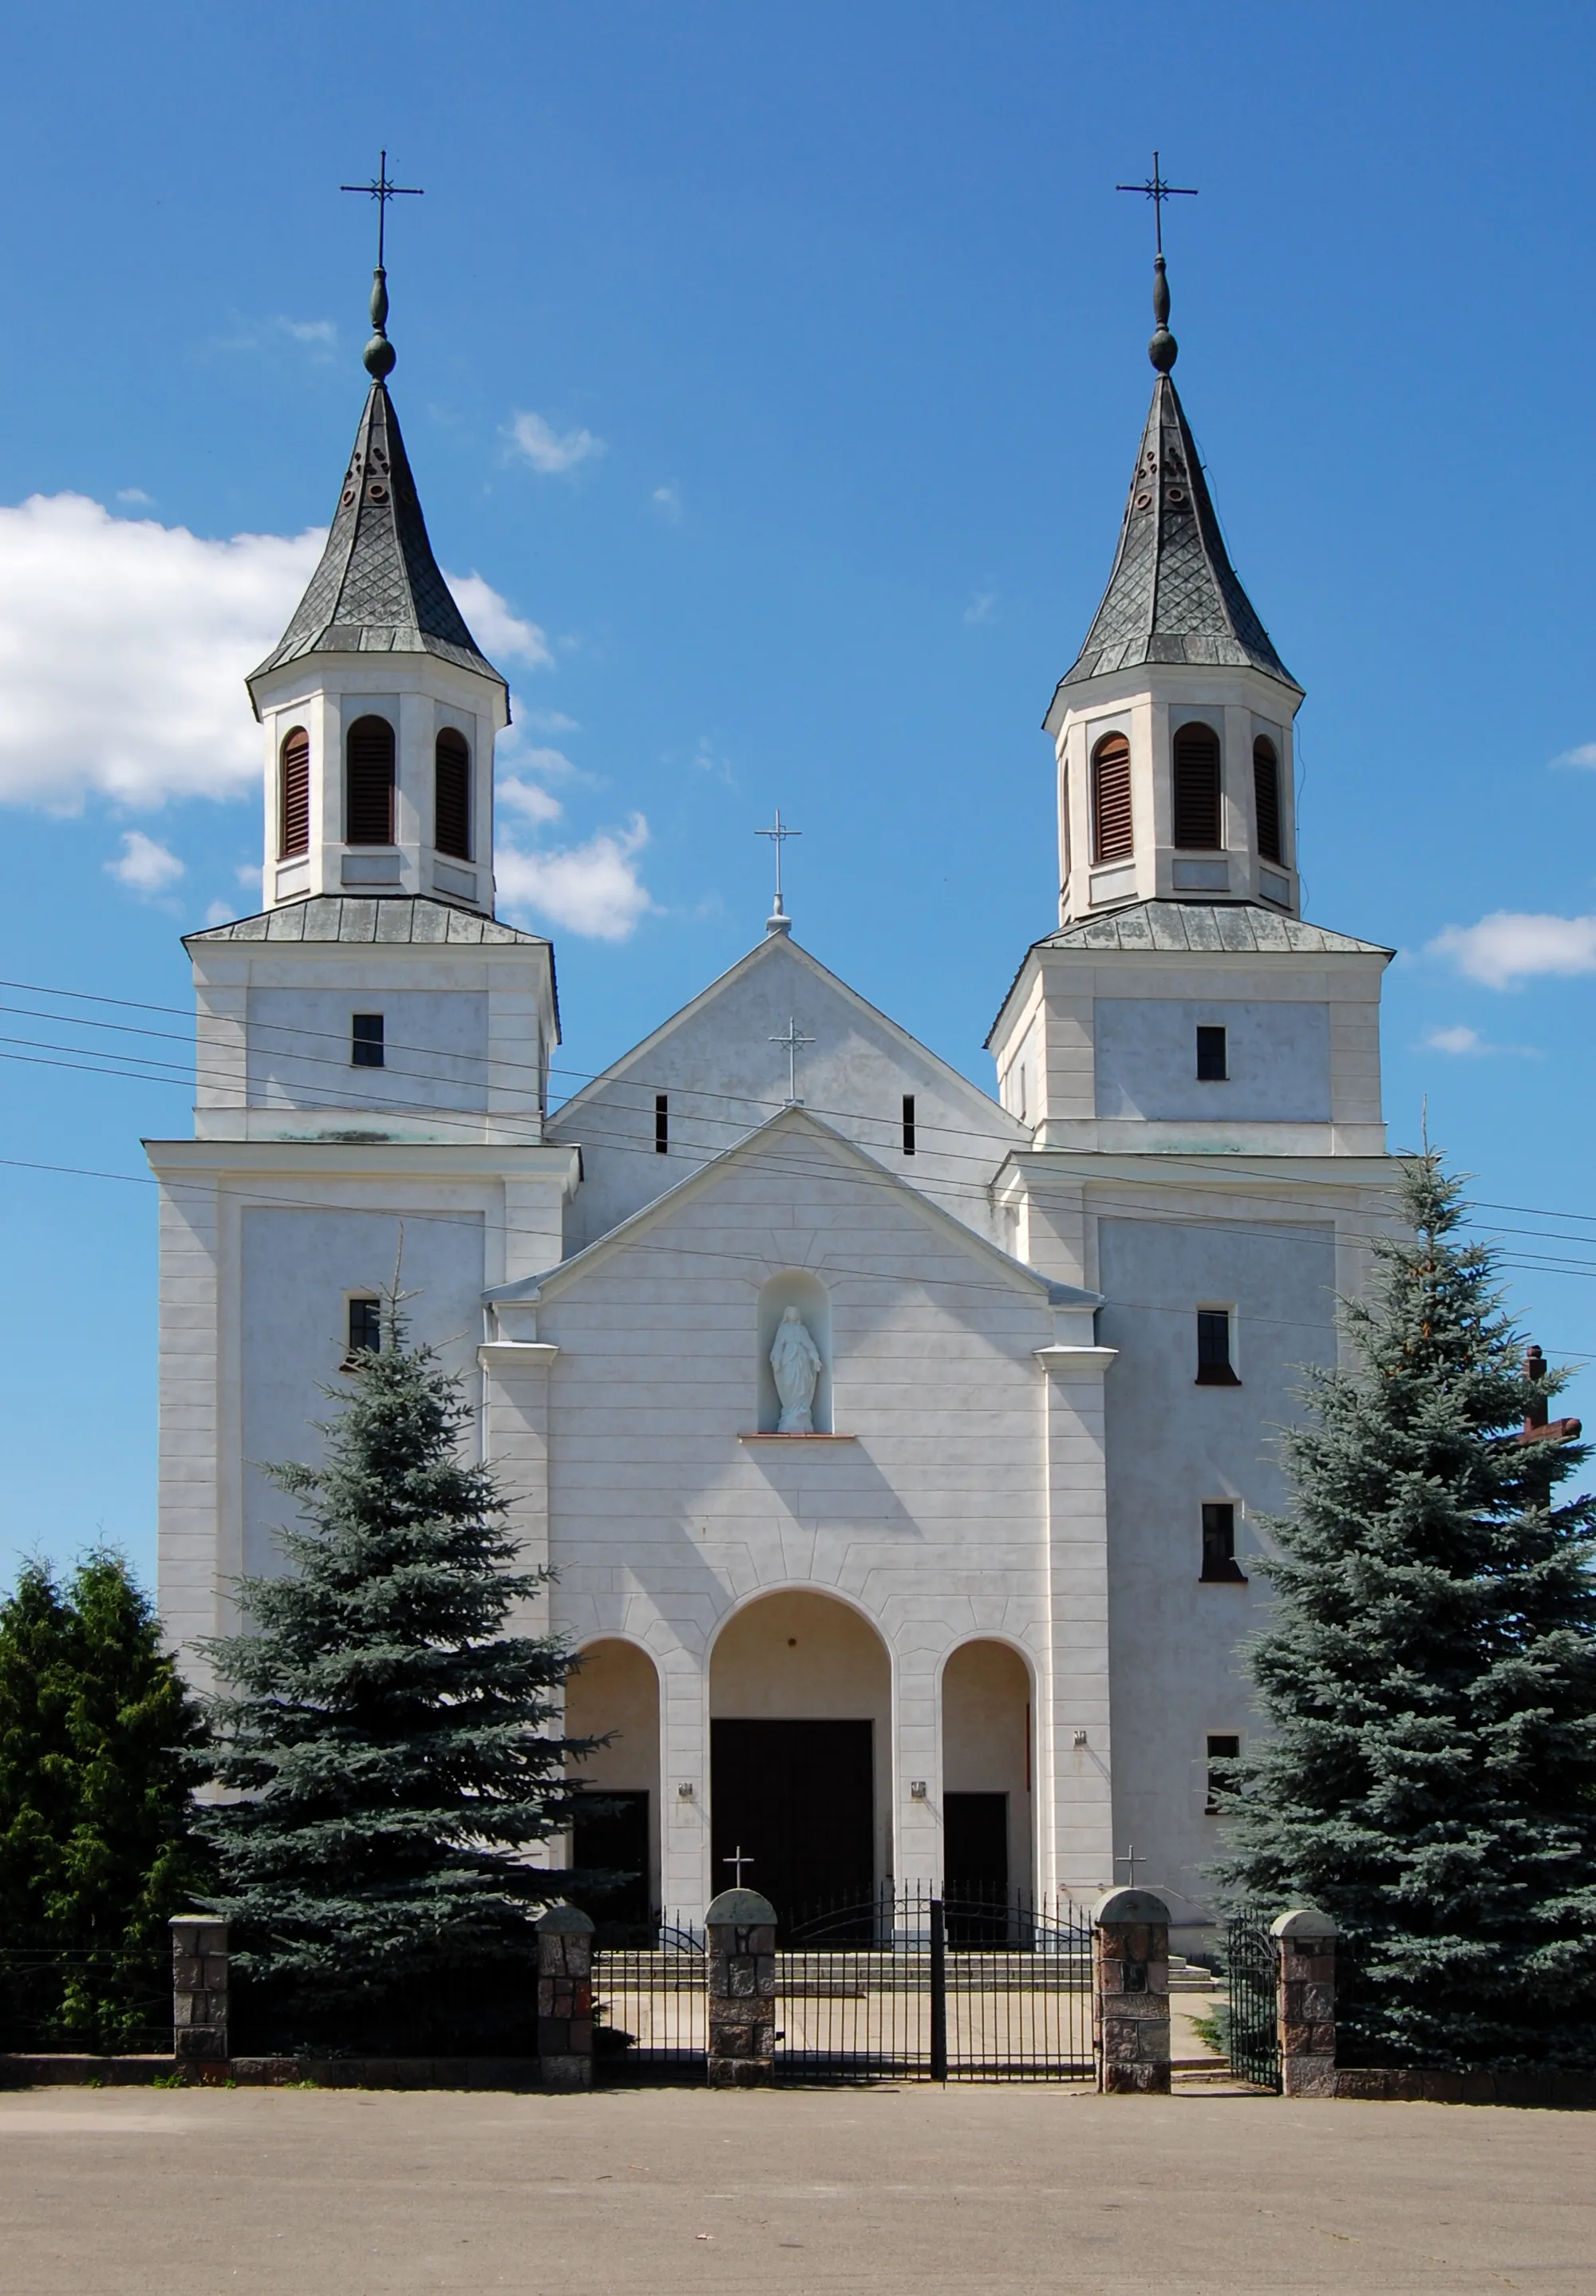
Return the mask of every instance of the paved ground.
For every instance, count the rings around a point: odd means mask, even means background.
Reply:
[[[570,2097],[259,2092],[37,2091],[0,2095],[0,2287],[14,2296],[408,2296],[411,2291],[566,2296],[571,2292],[812,2296],[1063,2292],[1229,2296],[1235,2291],[1596,2292],[1596,2116],[1435,2106],[1297,2103],[1233,2094],[1104,2100],[1072,2088],[921,2087],[733,2096],[686,2091]]]

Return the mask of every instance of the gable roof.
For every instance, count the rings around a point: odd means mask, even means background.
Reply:
[[[323,556],[282,640],[245,682],[253,698],[255,682],[274,669],[314,653],[408,652],[430,654],[505,685],[477,644],[435,560],[394,406],[381,377],[369,391]]]
[[[583,1249],[548,1271],[484,1291],[484,1301],[544,1299],[552,1287],[589,1270],[639,1237],[697,1193],[709,1190],[733,1164],[772,1144],[782,1133],[809,1132],[862,1168],[872,1185],[886,1185],[943,1234],[1003,1271],[1021,1289],[1032,1290],[1053,1306],[1087,1308],[1101,1304],[1102,1296],[1044,1277],[978,1234],[830,1125],[800,1107],[788,1106]]]
[[[1068,687],[1121,669],[1149,664],[1250,666],[1300,692],[1275,650],[1230,561],[1196,447],[1172,377],[1161,373],[1157,379],[1124,513],[1121,536],[1109,582],[1080,653],[1060,684],[1054,703]]]

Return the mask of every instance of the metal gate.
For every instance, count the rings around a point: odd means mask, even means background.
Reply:
[[[1277,2092],[1281,2089],[1276,1983],[1276,1945],[1266,1917],[1254,1909],[1242,1909],[1231,1917],[1226,1932],[1226,1965],[1229,1981],[1229,2054],[1234,2074],[1263,2088]]]
[[[594,2074],[597,2080],[704,2081],[707,2077],[708,2021],[704,1931],[675,1919],[661,1920],[652,1946],[601,1948],[593,1954]]]

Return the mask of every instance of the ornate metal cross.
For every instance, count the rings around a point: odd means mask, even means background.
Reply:
[[[798,1033],[795,1018],[790,1017],[789,1029],[784,1035],[770,1037],[769,1041],[783,1046],[789,1051],[790,1063],[790,1088],[788,1101],[790,1105],[800,1104],[796,1087],[796,1058],[798,1048],[811,1046],[816,1040]]]
[[[736,1887],[741,1888],[742,1884],[742,1867],[756,1861],[751,1857],[742,1852],[740,1842],[733,1854],[724,1858],[722,1862],[733,1866]]]
[[[1180,187],[1170,184],[1161,177],[1158,152],[1155,150],[1153,172],[1150,179],[1140,184],[1121,184],[1115,186],[1117,192],[1142,193],[1155,203],[1156,253],[1162,255],[1161,211],[1164,201],[1173,196],[1198,196],[1197,187]]]
[[[379,234],[378,269],[384,268],[385,221],[387,203],[396,196],[424,196],[423,188],[398,186],[386,177],[386,149],[381,152],[379,177],[367,184],[340,185],[340,191],[348,193],[365,193],[376,199],[379,205]]]
[[[773,914],[778,917],[784,914],[782,893],[782,844],[788,839],[799,836],[804,832],[783,824],[778,806],[775,811],[774,827],[769,828],[757,828],[754,833],[769,838],[773,841],[775,856],[775,897]]]

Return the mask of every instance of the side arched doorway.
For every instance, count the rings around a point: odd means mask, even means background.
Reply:
[[[944,1888],[951,1901],[1003,1906],[1016,1894],[1029,1896],[1033,1866],[1031,1690],[1028,1669],[1019,1653],[1005,1643],[982,1639],[965,1643],[953,1652],[944,1669],[942,1688]]]
[[[889,1862],[891,1677],[886,1645],[866,1620],[837,1598],[807,1589],[762,1596],[733,1616],[710,1654],[711,1895],[731,1883],[740,1869],[748,1883],[769,1897],[785,1923],[805,1911],[867,1898],[887,1874]]]
[[[566,1688],[566,1729],[572,1737],[608,1736],[610,1741],[572,1768],[588,1795],[604,1800],[604,1809],[578,1813],[572,1830],[570,1864],[583,1872],[609,1871],[622,1878],[599,1890],[578,1886],[575,1895],[605,1931],[649,1931],[659,1903],[659,1689],[657,1670],[647,1652],[630,1642],[607,1637],[585,1646]]]

